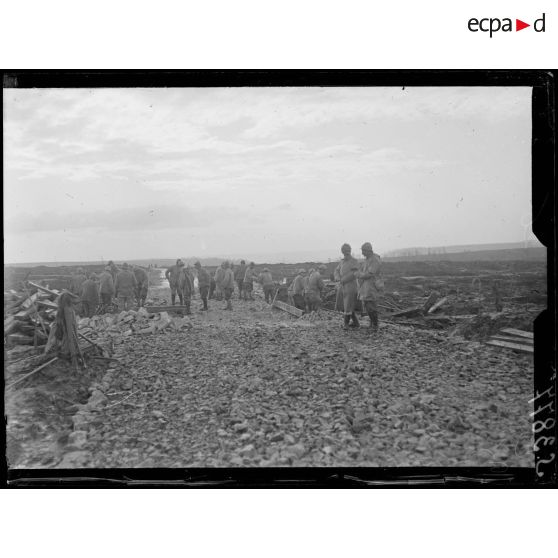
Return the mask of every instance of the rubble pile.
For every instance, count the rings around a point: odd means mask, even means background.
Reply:
[[[116,341],[135,334],[141,335],[158,333],[166,330],[177,331],[193,328],[191,321],[188,317],[171,317],[167,311],[151,313],[144,308],[138,310],[123,311],[118,314],[108,314],[96,316],[89,318],[81,318],[78,322],[78,330],[81,334],[93,339],[100,338],[110,338]]]
[[[4,337],[8,346],[27,345],[41,346],[47,343],[51,327],[55,319],[57,306],[54,302],[60,293],[44,288],[39,289],[32,282],[24,293],[10,290],[4,292]]]

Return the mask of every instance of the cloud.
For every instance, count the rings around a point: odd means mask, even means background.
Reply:
[[[349,225],[338,218],[339,212],[359,216],[358,226],[380,228],[385,236],[401,238],[403,225],[416,215],[416,231],[431,227],[441,235],[457,227],[454,212],[456,194],[468,193],[469,206],[461,205],[459,211],[467,225],[478,220],[486,207],[497,207],[504,217],[529,207],[530,89],[523,88],[225,88],[53,90],[4,90],[4,166],[6,233],[34,238],[32,249],[41,252],[48,239],[64,240],[57,253],[80,237],[95,255],[102,247],[120,245],[122,253],[151,238],[155,252],[157,239],[178,238],[180,229],[210,246],[243,246],[253,242],[258,251],[265,251],[271,237],[275,249],[286,250],[294,243],[309,245],[314,230],[328,231],[333,240],[346,234]],[[463,226],[463,243],[469,242],[470,227]],[[489,231],[488,225],[479,223],[476,232]]]
[[[53,213],[42,212],[37,215],[28,215],[9,216],[5,222],[5,227],[11,234],[19,233],[80,230],[141,231],[171,229],[205,228],[220,223],[229,222],[246,216],[245,212],[232,208],[213,208],[202,210],[196,210],[178,206],[169,205],[165,206],[142,207],[119,209],[107,212]]]

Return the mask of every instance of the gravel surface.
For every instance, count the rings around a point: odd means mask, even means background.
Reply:
[[[533,397],[532,357],[433,332],[384,323],[377,337],[369,336],[366,329],[342,331],[340,316],[322,313],[317,318],[297,320],[260,302],[234,302],[233,312],[222,311],[223,303],[212,301],[208,313],[196,312],[191,316],[192,329],[124,338],[115,352],[121,363],[110,371],[105,403],[97,412],[80,447],[82,467],[364,466],[534,466],[529,399]]]

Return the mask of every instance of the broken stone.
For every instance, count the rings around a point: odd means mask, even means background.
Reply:
[[[84,447],[87,442],[87,432],[79,430],[81,431],[75,431],[69,434],[68,439],[68,447],[76,450],[80,450]]]
[[[73,451],[66,454],[62,460],[57,466],[57,468],[81,468],[87,465],[91,458],[91,453],[87,451]]]
[[[253,457],[255,454],[255,448],[253,444],[248,444],[239,450],[239,454],[246,457]]]

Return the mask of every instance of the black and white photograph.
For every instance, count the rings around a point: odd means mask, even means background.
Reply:
[[[4,193],[4,301],[6,456],[9,470],[84,469],[484,467],[498,469],[535,467],[534,402],[534,321],[547,306],[547,252],[532,230],[532,86],[294,86],[196,87],[3,88]]]

